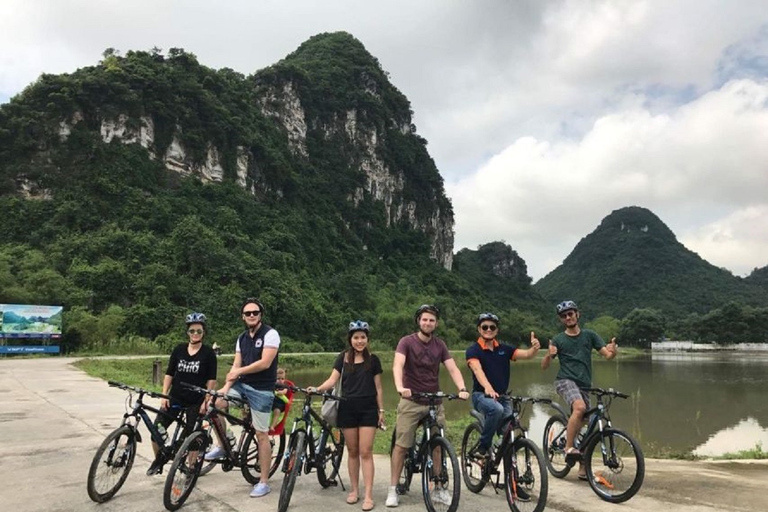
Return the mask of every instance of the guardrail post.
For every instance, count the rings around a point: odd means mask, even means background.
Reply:
[[[164,376],[161,362],[158,358],[153,361],[152,376],[152,381],[153,385],[161,385],[163,381]]]

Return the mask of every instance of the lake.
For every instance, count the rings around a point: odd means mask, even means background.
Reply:
[[[704,456],[713,456],[755,448],[760,442],[764,451],[768,450],[768,354],[719,352],[714,354],[672,353],[655,354],[616,361],[593,360],[593,384],[598,387],[611,388],[632,395],[629,400],[614,399],[610,412],[614,425],[638,438],[647,456],[691,453]],[[557,371],[557,361],[545,372],[541,372],[538,360],[512,363],[512,380],[513,393],[530,396],[556,398],[552,385]],[[540,445],[544,425],[552,409],[537,406],[528,416],[531,437]],[[289,378],[301,386],[320,384],[331,371],[327,370],[289,370]],[[385,407],[389,410],[395,409],[398,400],[389,368],[385,367],[383,378]],[[449,420],[468,414],[469,403],[454,401],[445,406]],[[441,383],[445,392],[455,392],[455,387],[443,367],[441,371]],[[471,381],[470,372],[463,360],[463,356],[455,355],[469,388]]]

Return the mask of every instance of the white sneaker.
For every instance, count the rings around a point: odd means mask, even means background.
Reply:
[[[215,446],[204,455],[204,460],[209,461],[215,460],[226,457],[226,451],[220,446]]]
[[[447,506],[450,506],[452,500],[452,496],[447,489],[441,489],[434,490],[433,495],[433,501],[437,503],[441,503]]]
[[[396,486],[389,486],[388,491],[387,498],[385,504],[386,507],[397,507],[399,504],[399,497],[396,490]]]

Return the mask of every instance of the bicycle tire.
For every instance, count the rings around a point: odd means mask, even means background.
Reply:
[[[601,499],[613,503],[619,503],[629,500],[638,492],[643,483],[645,466],[644,458],[641,448],[635,439],[623,431],[612,428],[607,428],[600,434],[594,436],[590,439],[584,450],[585,467],[589,483],[593,490]],[[609,458],[606,464],[603,458],[603,451],[597,447],[606,442],[606,453]]]
[[[199,476],[203,476],[209,473],[219,462],[215,460],[207,461],[204,460],[202,467],[201,467]],[[213,429],[212,425],[208,422],[206,427],[205,423],[203,426],[203,430],[209,438],[208,444],[209,448],[213,443],[213,436],[212,438]]]
[[[87,491],[91,500],[97,503],[104,503],[113,497],[119,490],[126,480],[132,468],[136,453],[136,437],[133,428],[124,424],[107,435],[96,452],[89,468],[87,479]],[[112,483],[102,490],[99,484],[102,478]],[[125,435],[124,446],[120,447],[121,439]],[[107,456],[106,460],[102,460],[103,455]]]
[[[336,427],[332,427],[330,431],[324,431],[321,435],[320,444],[318,448],[316,463],[317,477],[321,486],[325,488],[336,484],[335,480],[339,472],[343,455],[345,443],[345,439],[342,430]]]
[[[564,416],[558,415],[550,417],[545,426],[542,446],[547,468],[552,475],[557,478],[563,478],[568,475],[572,466],[566,463],[565,453],[566,433],[568,421]]]
[[[204,461],[204,457],[209,439],[205,432],[197,431],[188,436],[177,452],[165,481],[163,496],[163,502],[166,509],[170,511],[178,510],[185,502],[194,488]]]
[[[548,475],[544,456],[532,440],[525,438],[518,438],[508,447],[504,457],[504,483],[507,502],[512,512],[542,512],[546,506],[548,494]]]
[[[403,469],[398,480],[398,484],[396,486],[396,491],[398,495],[404,495],[409,491],[413,476],[413,469],[414,465],[412,459],[414,451],[412,447],[406,451],[406,454],[404,460]],[[391,458],[396,442],[397,433],[396,429],[393,429],[391,440],[389,453]]]
[[[422,488],[425,504],[428,512],[455,512],[459,505],[461,486],[461,475],[458,460],[454,449],[447,439],[439,436],[431,439],[429,445],[429,449],[425,451],[422,473]],[[437,449],[441,456],[440,464],[441,470],[439,476],[434,470],[435,466],[434,453]],[[448,504],[444,501],[449,498]]]
[[[478,422],[468,425],[464,432],[461,447],[461,468],[463,480],[467,488],[474,493],[480,493],[489,481],[489,476],[488,472],[484,471],[483,465],[479,463],[472,455],[479,444],[480,437],[483,432]]]
[[[240,467],[245,480],[252,484],[257,484],[260,480],[259,448],[255,432],[249,432],[246,436],[240,454]],[[269,472],[270,477],[276,472],[280,464],[281,458],[285,448],[285,433],[283,432],[279,435],[270,435],[271,457]]]
[[[291,444],[285,462],[285,476],[281,488],[278,505],[278,512],[286,512],[290,502],[297,477],[300,473],[304,463],[306,444],[306,432],[302,431],[298,431],[290,442]]]

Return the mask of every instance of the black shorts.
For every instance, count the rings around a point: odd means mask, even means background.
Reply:
[[[378,427],[378,406],[376,397],[354,398],[347,398],[340,403],[337,421],[339,428]]]
[[[187,437],[192,430],[199,414],[199,410],[202,401],[197,404],[185,407],[184,407],[177,403],[171,403],[171,409],[164,414],[158,413],[154,422],[155,425],[162,425],[168,432],[168,427],[174,422],[178,420],[182,413],[182,412],[186,411],[186,416],[184,428],[181,437],[182,439]],[[171,431],[168,436],[172,435]]]
[[[272,409],[274,410],[276,409],[285,412],[286,406],[286,402],[285,402],[281,399],[276,397],[273,401],[273,404]]]

